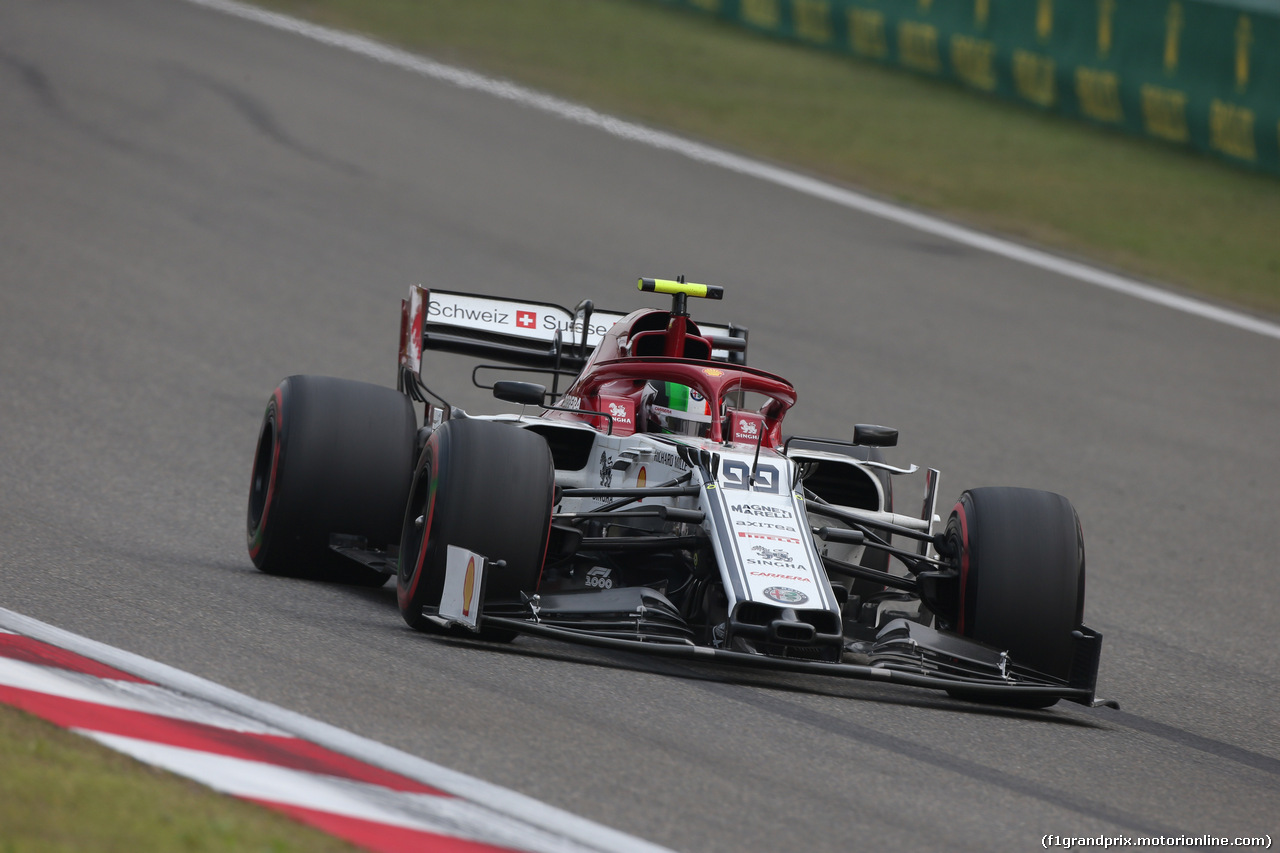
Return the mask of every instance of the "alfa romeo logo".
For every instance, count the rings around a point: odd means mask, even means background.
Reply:
[[[766,588],[763,592],[765,596],[780,603],[792,605],[797,605],[806,603],[809,597],[801,591],[786,587],[775,586]]]

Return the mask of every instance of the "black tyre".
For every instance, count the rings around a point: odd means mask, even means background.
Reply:
[[[438,607],[444,582],[447,546],[453,545],[479,553],[491,561],[505,560],[505,567],[490,567],[486,574],[484,605],[520,602],[522,593],[533,593],[537,589],[547,546],[553,504],[554,468],[549,448],[542,436],[514,426],[481,420],[465,419],[447,421],[429,435],[416,468],[401,535],[397,593],[401,614],[407,623],[418,630],[433,631],[436,626],[422,616],[423,606]],[[481,638],[508,642],[516,635],[506,630],[484,629]]]
[[[1053,493],[1023,488],[997,487],[966,490],[954,508],[946,532],[958,559],[960,574],[960,603],[953,628],[961,634],[1007,651],[1012,662],[1066,682],[1073,655],[1072,631],[1082,625],[1085,587],[1085,553],[1079,519],[1068,499]],[[1046,707],[1054,701],[1030,702],[1033,707]]]
[[[409,398],[391,388],[322,376],[290,376],[280,384],[268,403],[255,453],[248,505],[248,549],[255,566],[270,574],[376,587],[390,576],[355,562],[329,549],[331,533],[363,537],[371,548],[397,545],[411,478],[416,439],[416,418]]]

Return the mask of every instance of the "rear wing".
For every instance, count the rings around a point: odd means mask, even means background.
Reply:
[[[591,300],[584,300],[571,310],[552,303],[508,299],[424,288],[419,284],[411,287],[408,299],[402,301],[399,363],[401,391],[421,387],[422,351],[433,350],[476,356],[559,376],[573,376],[580,372],[594,349],[613,325],[627,315],[595,308]],[[697,324],[713,346],[712,358],[740,364],[745,362],[747,329],[733,325]]]

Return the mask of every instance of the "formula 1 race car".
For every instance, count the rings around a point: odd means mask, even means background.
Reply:
[[[1064,699],[1093,706],[1102,636],[1083,625],[1085,555],[1079,520],[1069,500],[1050,492],[1006,487],[970,489],[961,495],[944,526],[935,513],[939,472],[927,469],[920,515],[895,512],[893,480],[919,470],[888,465],[880,448],[897,445],[896,429],[857,424],[850,440],[783,435],[783,418],[796,401],[795,388],[780,376],[747,365],[747,329],[696,322],[688,315],[691,298],[722,299],[721,287],[641,278],[639,290],[671,296],[670,310],[599,311],[587,300],[570,310],[554,305],[413,287],[402,307],[398,389],[327,377],[291,375],[278,386],[268,403],[257,446],[248,505],[248,546],[254,565],[267,573],[373,586],[395,575],[400,613],[410,626],[428,632],[467,632],[497,642],[529,633],[608,648],[942,689],[957,697],[1022,707],[1045,707]],[[504,363],[476,365],[472,382],[522,409],[519,415],[473,416],[450,404],[423,382],[425,350],[466,354]],[[483,384],[484,371],[548,376],[551,386],[506,378]]]

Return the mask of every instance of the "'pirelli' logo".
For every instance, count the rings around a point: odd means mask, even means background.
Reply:
[[[741,532],[736,533],[740,538],[744,538],[752,540],[764,540],[786,542],[798,544],[802,541],[794,537],[783,536],[768,534]]]

